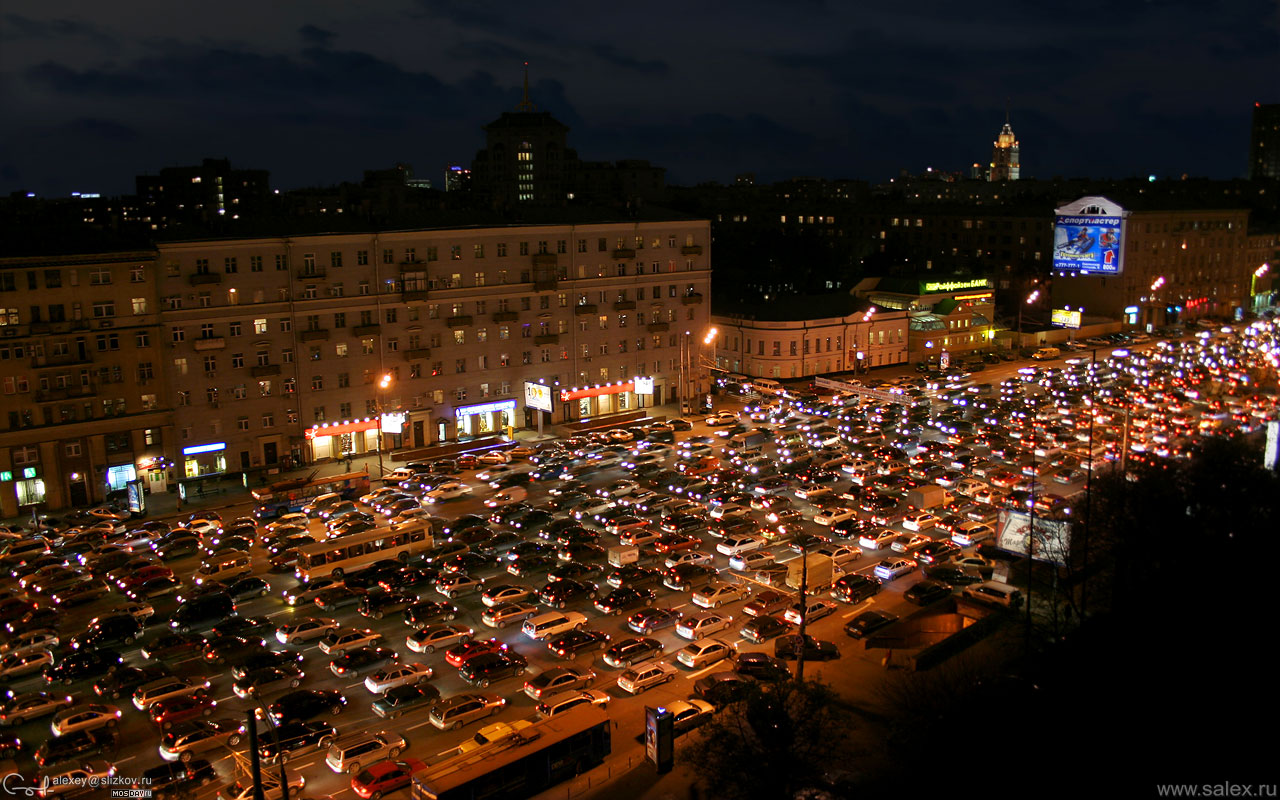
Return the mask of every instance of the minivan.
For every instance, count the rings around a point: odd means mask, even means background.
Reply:
[[[763,395],[781,396],[785,393],[783,388],[777,381],[767,378],[755,378],[750,381],[751,388]]]
[[[252,571],[251,557],[246,553],[234,551],[215,555],[203,561],[196,572],[196,584],[201,585],[211,582],[222,582],[232,578],[250,575]]]
[[[982,583],[966,586],[962,591],[963,596],[982,603],[1007,608],[1018,608],[1022,602],[1022,596],[1020,590],[1007,584],[996,581],[987,581]]]
[[[361,732],[342,737],[329,746],[326,756],[325,762],[330,769],[337,773],[357,774],[361,767],[387,759],[393,759],[400,754],[406,746],[406,740],[396,733],[385,731],[374,732]]]
[[[572,628],[580,628],[585,626],[587,619],[583,614],[576,612],[565,612],[555,611],[542,614],[525,620],[522,626],[522,632],[531,639],[538,640],[543,640],[556,634],[564,632]]]
[[[1031,358],[1035,360],[1047,360],[1059,357],[1061,353],[1060,349],[1055,347],[1041,347],[1032,354]]]

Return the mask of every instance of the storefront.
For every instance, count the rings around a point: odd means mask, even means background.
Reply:
[[[494,402],[457,407],[454,411],[457,436],[485,436],[503,433],[514,426],[515,413],[517,402],[514,398]]]
[[[149,456],[138,459],[137,468],[144,479],[149,491],[153,493],[162,493],[168,491],[168,469],[174,465],[162,457],[153,457]]]
[[[225,442],[214,443],[184,447],[182,453],[184,461],[183,468],[183,477],[188,478],[193,478],[210,475],[220,474],[226,472]]]
[[[13,482],[18,508],[40,504],[46,501],[45,481],[39,475],[39,467],[25,467],[19,470],[0,472],[0,483]]]
[[[304,434],[311,447],[310,461],[315,461],[331,459],[340,459],[369,452],[376,452],[378,448],[378,431],[379,423],[377,418],[364,418],[366,419],[321,424],[305,430]]]
[[[644,395],[649,395],[651,400],[643,405],[653,405],[654,383],[652,377],[640,377],[624,382],[561,390],[560,397],[565,421],[576,419],[582,419],[635,410],[641,408]]]
[[[107,491],[124,490],[130,482],[137,478],[137,469],[133,463],[126,463],[106,467],[106,477]]]

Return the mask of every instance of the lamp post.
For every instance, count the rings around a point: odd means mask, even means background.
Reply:
[[[715,384],[715,372],[718,368],[717,341],[719,330],[713,326],[708,331],[704,337],[703,342],[703,346],[711,345],[713,356],[709,366],[709,371],[708,392],[711,392]]]
[[[869,349],[871,342],[871,322],[874,315],[877,310],[875,306],[870,306],[868,310],[862,315],[861,322],[867,323],[867,337],[866,346],[867,350],[857,350],[857,344],[855,341],[855,348],[857,352],[859,372],[866,373],[866,368],[864,361],[864,356]]]
[[[1024,305],[1032,305],[1039,299],[1040,293],[1038,289],[1033,289],[1025,299],[1025,304],[1019,304],[1017,328],[1019,335],[1019,347],[1022,346],[1021,338],[1022,330],[1022,325],[1023,309]]]
[[[1269,263],[1265,262],[1252,273],[1249,301],[1250,311],[1253,311],[1256,302],[1255,298],[1256,294],[1256,286],[1257,280],[1265,275],[1269,270]]]
[[[1150,321],[1154,325],[1155,311],[1158,306],[1157,303],[1155,293],[1166,284],[1166,280],[1164,276],[1158,276],[1152,283],[1150,287],[1151,294],[1149,298],[1152,308],[1152,317]]]
[[[388,388],[392,381],[392,377],[390,373],[385,373],[379,381],[377,395],[377,411],[378,415],[377,426],[377,440],[379,473],[378,477],[380,478],[384,475],[383,462],[383,393]]]

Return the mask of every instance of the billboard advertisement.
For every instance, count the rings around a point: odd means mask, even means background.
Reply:
[[[1077,329],[1081,327],[1082,314],[1079,310],[1063,309],[1051,309],[1051,324],[1055,326]]]
[[[1056,270],[1108,274],[1119,274],[1121,270],[1121,238],[1123,218],[1119,216],[1061,215],[1056,216],[1054,249],[1052,268]]]
[[[552,389],[544,384],[525,382],[525,407],[548,412],[552,411]]]
[[[1032,518],[1030,514],[1002,509],[1000,513],[996,546],[1001,550],[1025,557],[1030,543],[1031,559],[1065,566],[1069,554],[1070,532],[1070,522],[1039,517]]]

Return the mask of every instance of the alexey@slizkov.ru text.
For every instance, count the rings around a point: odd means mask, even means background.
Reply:
[[[0,779],[0,797],[39,797],[51,793],[49,789],[54,789],[57,794],[66,791],[76,794],[87,789],[109,789],[109,798],[149,798],[152,792],[144,785],[148,780],[114,775],[90,775],[82,773],[57,776],[49,776],[34,784],[19,774],[9,774]]]

